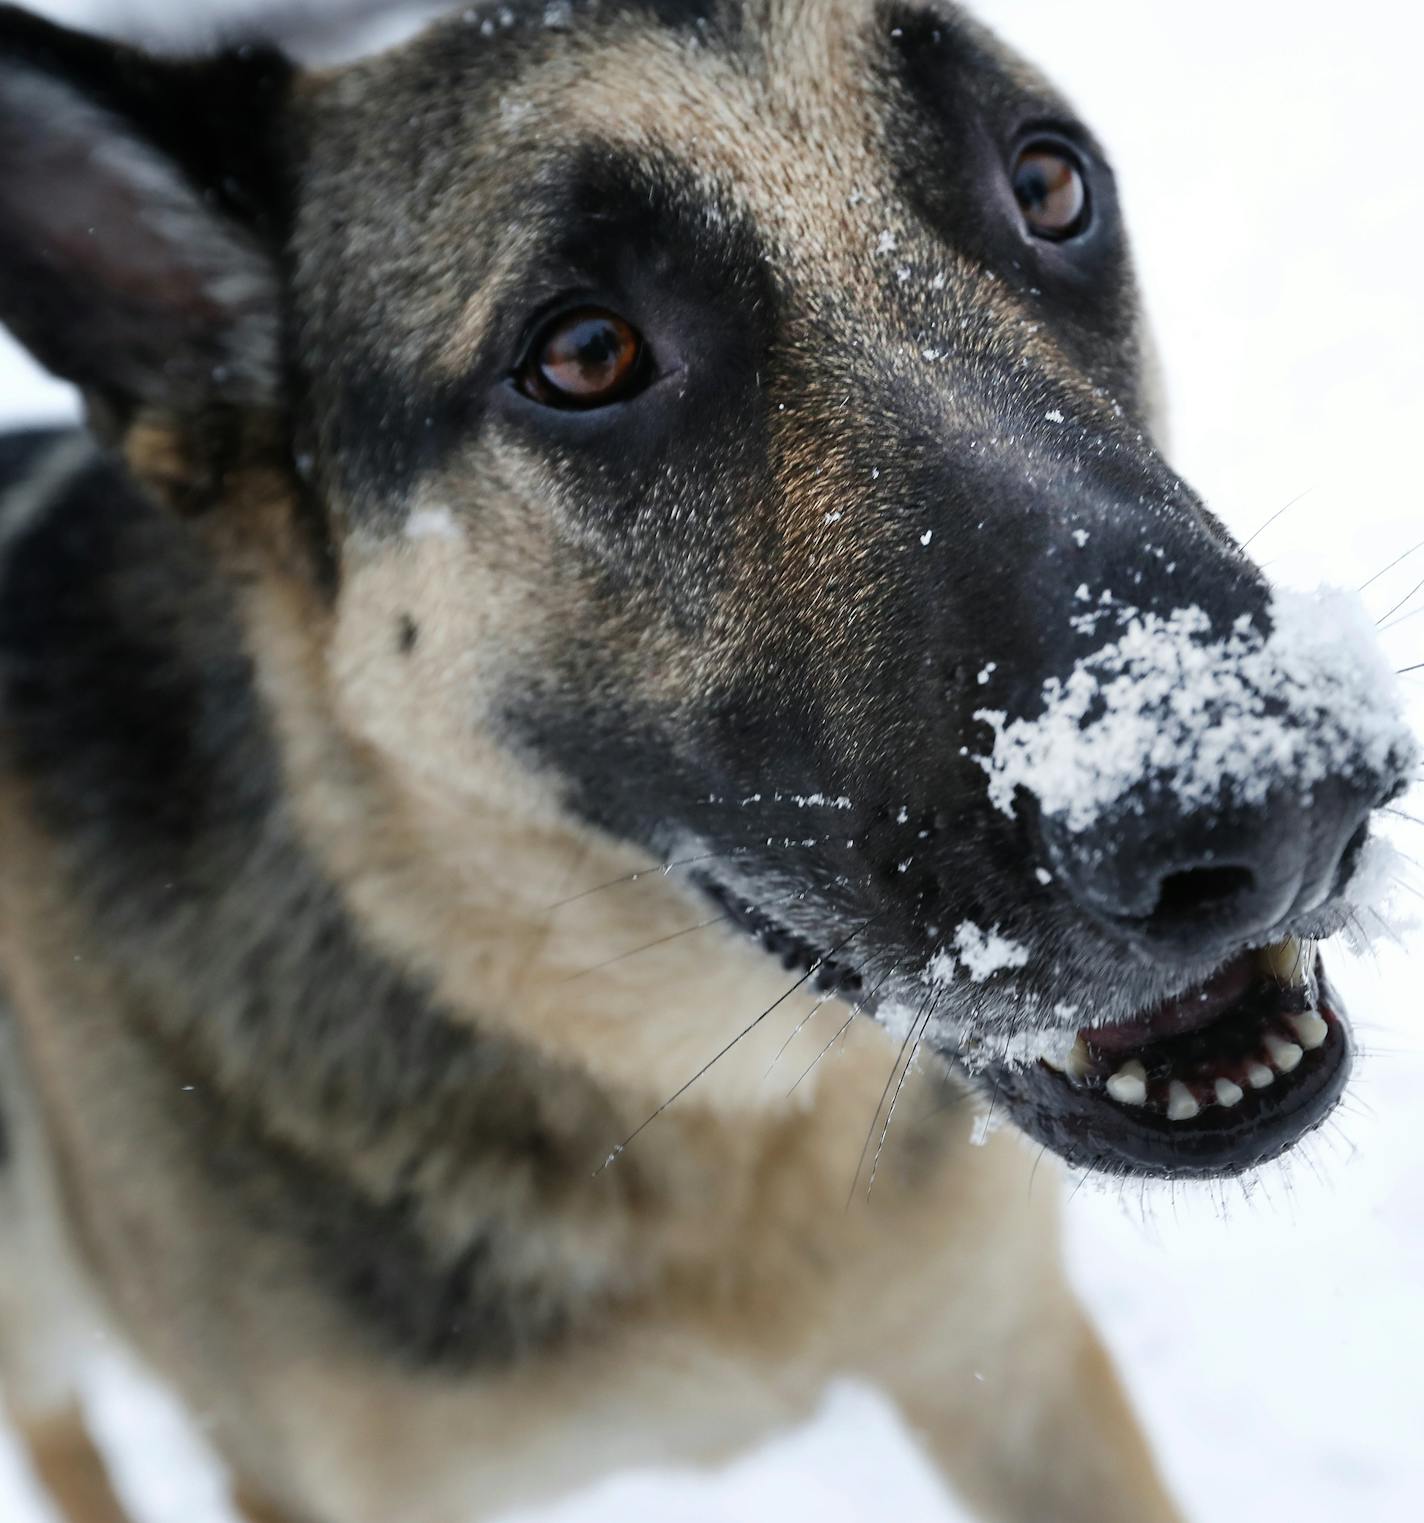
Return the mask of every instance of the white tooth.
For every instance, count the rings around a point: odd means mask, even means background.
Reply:
[[[1281,1073],[1286,1074],[1294,1071],[1303,1058],[1303,1049],[1294,1043],[1286,1041],[1273,1033],[1268,1033],[1265,1037],[1265,1045],[1272,1062]]]
[[[1092,1068],[1092,1058],[1085,1041],[1079,1036],[1071,1049],[1059,1060],[1045,1055],[1043,1060],[1048,1066],[1072,1078],[1081,1080],[1087,1077]]]
[[[1281,984],[1287,986],[1297,986],[1306,984],[1310,966],[1307,945],[1293,937],[1260,951],[1259,957],[1266,970]]]
[[[1078,1079],[1084,1079],[1090,1071],[1092,1064],[1090,1053],[1083,1038],[1078,1037],[1068,1055],[1064,1070],[1071,1076]]]
[[[1246,1075],[1252,1088],[1259,1090],[1268,1087],[1274,1082],[1275,1074],[1271,1068],[1253,1060],[1247,1064]]]
[[[1186,1121],[1199,1115],[1200,1108],[1197,1102],[1185,1084],[1174,1079],[1169,1085],[1167,1116],[1170,1121]]]
[[[1225,1108],[1231,1108],[1240,1103],[1244,1097],[1244,1092],[1236,1083],[1224,1078],[1218,1078],[1215,1082],[1215,1095],[1218,1104]]]
[[[1145,1105],[1148,1096],[1145,1067],[1139,1062],[1134,1059],[1121,1066],[1109,1079],[1106,1086],[1109,1095],[1120,1104],[1132,1106]]]
[[[1317,1013],[1312,1011],[1290,1016],[1288,1019],[1301,1047],[1308,1052],[1322,1047],[1327,1039],[1329,1030],[1328,1023]]]

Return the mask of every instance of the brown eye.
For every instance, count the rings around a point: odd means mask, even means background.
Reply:
[[[589,409],[609,404],[631,393],[645,372],[642,338],[624,319],[606,310],[585,308],[557,317],[539,335],[517,377],[522,390],[534,400],[553,407]]]
[[[1030,231],[1041,238],[1060,241],[1077,236],[1086,229],[1089,218],[1088,192],[1083,171],[1078,161],[1068,150],[1055,143],[1041,143],[1029,146],[1020,153],[1012,175],[1014,192]]]

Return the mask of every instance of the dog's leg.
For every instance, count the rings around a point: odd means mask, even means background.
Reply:
[[[93,1443],[78,1407],[70,1407],[61,1413],[38,1420],[14,1419],[22,1443],[28,1452],[37,1479],[65,1523],[132,1523],[131,1517],[115,1495],[104,1460]]]
[[[89,1435],[76,1397],[81,1350],[93,1338],[92,1302],[70,1243],[45,1137],[16,1026],[0,984],[0,1420],[7,1419],[30,1456],[34,1473],[66,1523],[130,1523],[114,1491],[103,1459]]]
[[[1116,1371],[1099,1338],[1077,1305],[1068,1299],[1049,1328],[1034,1330],[1043,1356],[1037,1378],[1015,1381],[1013,1404],[1005,1408],[981,1385],[985,1398],[977,1409],[958,1404],[953,1412],[931,1411],[915,1399],[905,1404],[913,1425],[924,1435],[955,1486],[981,1517],[996,1523],[1183,1523],[1183,1516],[1169,1494]]]

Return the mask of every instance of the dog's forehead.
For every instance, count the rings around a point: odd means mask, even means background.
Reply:
[[[718,208],[747,220],[777,259],[802,266],[830,262],[843,271],[878,210],[894,219],[910,173],[922,175],[932,112],[950,120],[1010,101],[1025,119],[1062,115],[1063,107],[1043,81],[947,0],[717,0],[627,0],[549,4],[468,10],[437,25],[410,46],[340,75],[323,94],[334,110],[319,112],[317,182],[357,187],[366,207],[401,206],[426,197],[430,229],[449,237],[461,220],[497,210],[506,254],[541,205],[526,194],[594,145],[620,154],[704,209]],[[528,225],[530,241],[545,231]]]

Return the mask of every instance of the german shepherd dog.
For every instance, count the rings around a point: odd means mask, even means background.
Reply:
[[[641,1462],[710,1463],[805,1415],[842,1374],[885,1388],[970,1507],[1016,1523],[1160,1523],[1177,1518],[1106,1358],[1062,1276],[1045,1148],[1104,1173],[1205,1177],[1250,1168],[1288,1149],[1328,1112],[1349,1071],[1350,1031],[1312,947],[1335,927],[1375,810],[1402,789],[1415,755],[1407,735],[1370,719],[1371,670],[1250,686],[1243,663],[1268,656],[1283,624],[1260,573],[1163,460],[1149,358],[1112,175],[1100,147],[1051,88],[945,0],[542,0],[457,13],[389,54],[308,73],[265,46],[178,62],[0,10],[0,315],[42,363],[83,390],[89,430],[9,439],[0,458],[0,974],[3,978],[0,1367],[11,1417],[74,1523],[122,1516],[75,1414],[74,1363],[96,1327],[126,1337],[205,1422],[251,1516],[301,1523],[470,1523]],[[1132,719],[1143,763],[1106,791],[1074,746]],[[1113,678],[1075,718],[1063,708],[1086,674]],[[1176,679],[1130,653],[1174,650]]]

